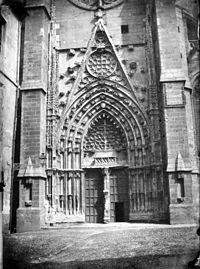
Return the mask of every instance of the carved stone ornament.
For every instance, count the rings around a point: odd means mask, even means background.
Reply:
[[[117,63],[115,59],[112,54],[108,51],[105,51],[101,52],[95,51],[95,52],[91,54],[88,60],[87,65],[88,72],[93,76],[96,77],[107,77],[111,75],[116,69],[117,65]]]
[[[112,8],[124,2],[124,0],[68,0],[77,6],[88,10],[95,10],[99,8],[107,9]]]

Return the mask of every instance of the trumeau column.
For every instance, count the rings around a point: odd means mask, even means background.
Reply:
[[[22,83],[21,92],[22,97],[21,132],[21,144],[20,169],[18,176],[20,180],[20,205],[17,211],[17,231],[19,232],[38,229],[44,225],[44,216],[45,210],[44,206],[45,196],[45,182],[46,176],[45,169],[45,165],[41,166],[41,155],[45,156],[46,148],[46,100],[48,65],[48,43],[49,23],[50,19],[49,12],[49,0],[26,0],[26,6],[27,14],[25,21],[25,25],[23,59]]]
[[[104,214],[103,219],[104,223],[109,223],[110,221],[110,181],[109,168],[103,168],[104,184],[104,191],[103,189],[104,197]]]
[[[177,27],[177,21],[175,5],[175,1],[163,0],[156,0],[156,11],[157,29],[160,57],[160,81],[163,98],[163,105],[165,125],[166,137],[167,170],[169,182],[170,203],[169,210],[171,224],[180,223],[192,223],[196,221],[194,215],[194,208],[192,196],[192,177],[191,173],[192,169],[191,159],[189,145],[189,130],[187,113],[188,101],[185,97],[184,92],[184,87],[187,77],[185,74],[183,66],[180,39],[179,35],[180,28]]]

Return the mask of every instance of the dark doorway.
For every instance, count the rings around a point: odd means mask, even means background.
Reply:
[[[112,169],[110,175],[110,191],[111,211],[110,209],[111,222],[122,222],[120,221],[127,222],[129,219],[129,211],[128,190],[128,181],[127,174],[125,170],[126,169]]]
[[[122,202],[118,202],[116,203],[115,204],[115,221],[118,222],[122,222],[126,221],[124,219],[124,203]]]

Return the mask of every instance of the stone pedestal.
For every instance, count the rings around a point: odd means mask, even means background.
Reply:
[[[171,204],[170,207],[170,224],[174,225],[177,224],[192,224],[196,223],[196,221],[194,217],[194,206],[191,204]]]
[[[18,233],[23,232],[38,230],[45,226],[45,209],[42,207],[39,208],[35,207],[28,207],[26,208],[18,208],[17,211],[17,231]]]

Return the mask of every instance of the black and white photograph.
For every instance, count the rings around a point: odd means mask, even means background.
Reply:
[[[181,269],[200,268],[200,63],[199,46],[200,5],[199,0],[0,0],[0,269]]]

